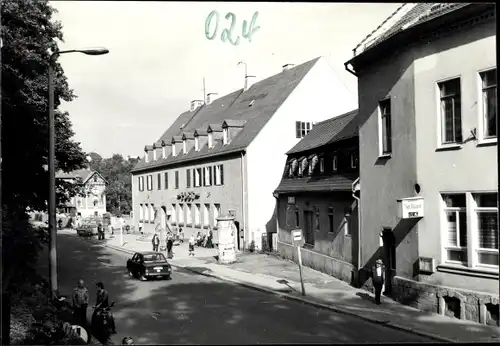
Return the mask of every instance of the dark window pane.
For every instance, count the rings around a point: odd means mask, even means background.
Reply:
[[[496,212],[478,212],[478,219],[479,247],[486,249],[498,249],[498,218]]]
[[[481,74],[482,80],[482,84],[483,88],[489,87],[492,86],[496,86],[497,82],[496,73],[496,69],[495,69],[488,71]]]
[[[443,197],[447,207],[464,208],[466,207],[466,203],[465,194],[444,194]]]
[[[448,250],[448,260],[461,262],[466,263],[467,263],[467,251],[465,250]]]
[[[498,266],[498,254],[492,253],[478,253],[478,262],[481,264],[491,265],[494,266]]]
[[[497,194],[495,193],[484,193],[482,194],[478,194],[476,195],[476,199],[478,207],[495,208],[497,207]]]

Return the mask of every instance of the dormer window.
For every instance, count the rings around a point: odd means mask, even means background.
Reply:
[[[228,128],[226,127],[227,128],[223,128],[223,145],[227,145],[228,143]]]
[[[149,162],[149,155],[148,151],[145,151],[145,161],[146,163]]]
[[[187,154],[187,148],[186,141],[184,138],[183,143],[183,153],[186,154]]]
[[[156,161],[157,157],[156,153],[156,149],[154,147],[153,150],[153,160]]]
[[[195,151],[199,151],[199,137],[195,137],[194,148],[195,146]]]
[[[172,154],[174,158],[176,155],[177,155],[176,150],[175,142],[174,144],[173,142],[172,149]]]
[[[210,132],[208,134],[208,148],[212,148],[213,146],[213,134],[214,133]]]

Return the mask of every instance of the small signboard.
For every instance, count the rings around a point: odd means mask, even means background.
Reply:
[[[424,201],[423,197],[412,197],[410,198],[404,198],[400,200],[400,210],[401,218],[405,219],[418,218],[422,218],[424,215]]]
[[[294,241],[300,241],[302,238],[302,230],[300,229],[296,230],[292,230],[292,237]]]

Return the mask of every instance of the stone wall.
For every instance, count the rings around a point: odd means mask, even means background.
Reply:
[[[441,314],[453,317],[454,313],[456,318],[472,321],[478,323],[493,325],[499,325],[498,319],[499,301],[499,297],[484,293],[464,290],[459,290],[449,287],[432,285],[396,276],[394,276],[392,297],[399,302],[413,307],[423,311]],[[453,311],[453,302],[457,302],[456,311]],[[370,284],[364,287],[371,290]]]
[[[322,254],[312,250],[301,248],[302,265],[329,275],[353,285],[355,278],[355,267],[347,262]],[[297,251],[296,247],[286,243],[278,241],[278,252],[282,257],[298,263]]]

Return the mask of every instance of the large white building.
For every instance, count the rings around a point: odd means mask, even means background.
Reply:
[[[211,93],[205,105],[202,101],[192,101],[190,111],[183,113],[157,141],[145,147],[145,155],[132,172],[134,224],[142,223],[144,232],[154,233],[156,212],[160,213],[158,220],[166,221],[166,214],[170,214],[171,225],[183,228],[186,236],[215,227],[217,215],[234,214],[238,230],[234,240],[236,249],[247,248],[254,240],[256,248],[260,248],[266,233],[276,233],[274,190],[281,179],[286,158],[285,152],[309,132],[314,123],[330,117],[332,113],[340,114],[356,107],[356,101],[323,58],[317,58],[297,66],[285,65],[280,73],[253,84],[246,82],[244,88],[214,100]]]

